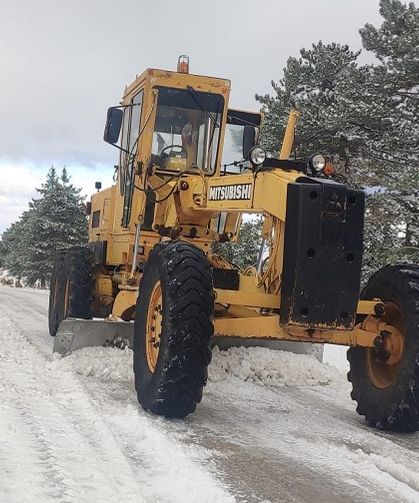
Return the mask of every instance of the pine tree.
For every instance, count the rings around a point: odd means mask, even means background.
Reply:
[[[33,210],[32,224],[30,228],[31,263],[26,269],[29,280],[35,277],[45,282],[51,273],[53,258],[57,250],[64,249],[86,242],[87,236],[87,223],[85,214],[83,210],[83,201],[80,195],[80,189],[76,189],[70,182],[66,169],[62,169],[61,178],[57,175],[53,166],[48,172],[46,182],[38,191],[42,197],[31,202],[30,206]]]
[[[262,222],[261,218],[254,218],[242,222],[237,240],[236,242],[218,243],[214,243],[212,249],[214,253],[222,256],[228,261],[241,269],[244,269],[249,266],[256,266],[259,251],[261,243],[261,226]]]
[[[84,210],[83,199],[80,195],[80,189],[75,188],[70,182],[67,170],[63,168],[61,175],[57,175],[55,168],[51,167],[47,174],[46,181],[38,191],[41,197],[33,200],[29,205],[29,210],[24,212],[18,221],[3,233],[2,240],[4,251],[4,259],[5,267],[14,275],[27,280],[30,285],[39,280],[43,286],[51,275],[54,256],[57,250],[85,243],[87,239],[87,221]]]
[[[19,279],[23,276],[23,272],[26,268],[30,260],[29,255],[29,248],[27,239],[31,223],[31,219],[32,215],[30,211],[25,211],[17,222],[13,223],[2,235],[2,239],[4,254],[4,267],[13,275]]]
[[[368,24],[360,31],[364,47],[375,54],[380,63],[371,68],[371,87],[374,91],[373,100],[363,103],[365,115],[373,115],[378,108],[380,119],[377,123],[377,134],[371,143],[372,157],[375,162],[370,167],[370,176],[381,189],[379,193],[374,193],[369,197],[371,210],[367,216],[367,237],[378,244],[366,252],[365,261],[367,266],[380,266],[387,262],[419,262],[419,85],[419,9],[412,3],[406,5],[397,0],[380,0],[380,13],[384,19],[382,25],[378,28]],[[387,217],[381,226],[374,225],[378,216],[377,203],[382,205],[381,214],[385,213]],[[388,245],[385,253],[379,253],[383,242]],[[393,239],[389,241],[388,234],[392,234]]]
[[[284,77],[278,83],[272,82],[274,97],[256,95],[256,99],[263,104],[265,115],[263,135],[263,144],[269,150],[278,152],[285,128],[287,116],[291,108],[296,108],[302,112],[298,125],[295,144],[298,156],[303,158],[317,152],[330,156],[342,166],[344,172],[348,171],[351,158],[357,156],[362,144],[362,134],[356,127],[350,105],[356,100],[367,79],[367,70],[358,68],[356,63],[359,53],[351,51],[347,46],[334,43],[325,45],[320,41],[309,50],[301,49],[299,58],[290,57],[284,70]]]
[[[6,256],[5,245],[3,241],[1,239],[0,241],[0,269],[5,268],[5,262]]]
[[[296,144],[299,157],[306,157],[316,151],[328,155],[338,168],[337,180],[365,190],[367,195],[364,262],[365,276],[386,263],[409,261],[419,262],[419,226],[418,222],[419,172],[418,166],[419,126],[418,96],[419,90],[419,12],[412,3],[407,6],[396,0],[381,0],[380,12],[384,19],[379,29],[367,24],[361,31],[364,47],[373,52],[379,60],[379,64],[360,66],[357,62],[358,54],[339,44],[314,44],[310,50],[301,49],[301,58],[289,58],[283,77],[278,83],[272,82],[274,95],[255,96],[262,103],[266,114],[262,141],[267,149],[278,151],[289,108],[297,108],[302,114],[297,129]]]

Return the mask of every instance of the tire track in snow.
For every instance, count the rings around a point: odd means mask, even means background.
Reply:
[[[103,352],[97,348],[76,355],[73,364],[71,358],[51,362],[49,340],[46,334],[46,317],[33,315],[34,331],[30,332],[30,323],[18,309],[28,301],[24,293],[18,292],[6,304],[11,317],[16,310],[16,322],[27,339],[43,354],[44,347],[49,351],[42,359],[48,368],[54,367],[52,375],[47,372],[46,381],[62,379],[68,389],[55,389],[48,384],[61,413],[67,413],[69,425],[79,436],[79,441],[90,454],[93,463],[98,464],[105,455],[101,450],[103,436],[95,437],[94,419],[101,433],[111,438],[111,443],[131,470],[131,475],[147,502],[200,501],[199,490],[210,501],[226,501],[225,493],[205,489],[215,462],[218,466],[212,471],[221,474],[223,479],[232,486],[239,501],[258,501],[268,498],[272,501],[291,501],[364,502],[373,500],[386,502],[419,501],[418,483],[419,463],[419,435],[396,436],[368,428],[356,414],[346,388],[275,388],[264,382],[257,386],[236,380],[229,375],[223,383],[209,383],[204,401],[195,415],[184,422],[165,421],[148,415],[138,408],[131,379],[130,363],[115,355],[116,366],[103,360]],[[17,352],[25,354],[28,344],[19,345],[23,337],[16,337]],[[38,482],[36,471],[28,474],[35,486]],[[209,465],[207,478],[202,477],[202,465]],[[96,500],[94,488],[88,488],[86,493]],[[19,356],[8,355],[18,365]],[[0,489],[0,501],[6,501]],[[93,369],[84,372],[83,365]],[[214,494],[224,494],[217,499]],[[0,290],[0,302],[4,290]]]
[[[127,502],[142,501],[141,492],[132,475],[132,471],[101,420],[94,416],[94,411],[79,382],[68,373],[53,373],[46,368],[44,360],[29,345],[25,351],[21,344],[17,344],[24,373],[14,365],[1,365],[1,379],[4,388],[9,391],[5,397],[8,404],[12,404],[16,412],[21,418],[26,432],[33,440],[25,446],[30,450],[29,456],[37,460],[34,469],[43,479],[43,487],[49,487],[45,495],[61,501],[92,501],[92,497],[102,502],[122,501]],[[18,335],[11,338],[12,328],[10,322],[2,338],[2,356],[4,361],[5,346],[19,339]],[[70,393],[56,392],[53,385],[57,382],[61,386],[69,388]],[[27,456],[26,452],[22,448],[22,455]],[[15,358],[11,357],[10,362],[14,363]],[[0,319],[4,327],[5,322]]]
[[[336,433],[331,439],[328,431],[328,438],[321,433],[315,439],[311,436],[307,436],[312,442],[322,440],[326,445],[330,445],[334,448],[343,448],[342,456],[348,455],[350,459],[363,464],[368,463],[373,471],[375,470],[391,477],[393,481],[385,477],[390,486],[394,488],[394,483],[406,485],[406,492],[401,485],[401,491],[406,493],[406,497],[414,501],[419,501],[419,433],[401,434],[379,430],[369,427],[359,416],[352,414],[353,421],[348,424],[348,416],[339,413],[338,404],[343,403],[341,394],[333,389],[328,393],[309,390],[307,394],[317,396],[321,395],[321,399],[325,402],[325,411],[330,417],[334,416],[334,422],[338,425],[335,429]],[[333,396],[336,392],[338,396]],[[346,428],[341,427],[346,424]]]
[[[38,475],[42,481],[38,490],[40,498],[49,497],[53,499],[58,499],[64,502],[71,501],[72,494],[71,487],[74,486],[74,482],[69,473],[64,471],[50,442],[47,438],[42,427],[34,416],[32,411],[23,404],[16,399],[14,407],[21,420],[20,422],[31,439],[25,446],[20,446],[23,456],[27,455],[28,447],[32,452],[32,456],[35,460],[34,465],[38,467]],[[14,402],[12,397],[9,402]],[[26,447],[26,450],[21,448]]]
[[[136,402],[132,401],[120,405],[120,415],[111,414],[114,406],[104,395],[97,384],[88,386],[91,392],[97,399],[97,405],[118,441],[122,450],[133,465],[143,467],[137,474],[137,481],[143,488],[146,501],[151,503],[156,501],[167,503],[193,503],[234,502],[235,498],[227,493],[223,488],[221,482],[218,488],[210,469],[212,456],[202,446],[198,449],[194,446],[179,444],[170,425],[177,422],[154,417],[141,410]]]
[[[419,473],[410,469],[405,466],[401,465],[392,459],[388,457],[371,452],[367,452],[361,448],[357,448],[353,450],[348,449],[350,456],[359,463],[361,461],[371,464],[383,473],[388,475],[396,481],[406,485],[416,493],[411,493],[414,502],[419,499],[417,492],[419,492]]]
[[[122,403],[115,402],[109,395],[109,390],[102,390],[99,382],[93,395],[73,370],[67,369],[45,352],[45,345],[35,338],[40,336],[39,324],[46,328],[46,316],[33,316],[34,330],[30,332],[23,316],[14,322],[8,321],[2,312],[0,316],[0,325],[6,329],[0,351],[0,368],[2,356],[7,365],[0,370],[4,378],[3,385],[11,391],[4,399],[15,411],[29,440],[19,445],[25,457],[32,459],[26,468],[27,476],[38,480],[38,489],[31,488],[29,501],[100,502],[134,501],[163,502],[232,502],[236,500],[201,466],[202,456],[196,454],[198,449],[191,449],[167,438],[167,431],[159,426],[158,420],[147,418],[147,414],[138,409],[134,389],[129,390],[129,399]],[[0,494],[5,494],[10,484],[8,480],[0,478]],[[16,495],[14,500],[10,496],[0,501],[24,501]],[[5,312],[13,316],[10,298]],[[16,372],[16,368],[25,368],[24,372]],[[16,400],[19,394],[24,402]],[[22,473],[16,472],[15,477],[20,477]]]
[[[40,333],[48,334],[48,322],[47,317],[48,301],[48,297],[43,291],[41,295],[36,295],[26,290],[15,289],[8,287],[4,287],[0,289],[0,296],[1,314],[3,314],[5,319],[13,320],[13,326],[18,329],[18,333],[24,335],[26,342],[33,346],[47,359],[52,359],[51,343],[48,337],[41,337]]]

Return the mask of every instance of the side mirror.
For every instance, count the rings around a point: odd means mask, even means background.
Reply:
[[[245,125],[243,131],[243,158],[248,159],[250,149],[255,146],[256,140],[256,130],[253,126],[247,125]]]
[[[117,144],[119,137],[122,124],[123,116],[123,112],[120,108],[116,107],[109,107],[107,114],[107,118],[103,137],[105,142],[113,145]]]

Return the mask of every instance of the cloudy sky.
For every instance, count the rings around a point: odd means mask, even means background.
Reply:
[[[42,181],[49,166],[66,165],[74,181],[87,195],[93,191],[94,181],[110,182],[117,152],[101,140],[107,107],[118,103],[124,87],[147,67],[175,69],[178,54],[189,54],[192,72],[232,79],[231,105],[251,110],[259,110],[253,94],[269,92],[271,79],[278,80],[289,56],[298,54],[299,49],[319,40],[345,43],[355,50],[361,46],[358,30],[367,22],[379,24],[378,0],[223,0],[173,0],[0,0],[0,233],[18,217]]]

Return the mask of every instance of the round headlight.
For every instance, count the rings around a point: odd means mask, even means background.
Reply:
[[[256,146],[250,150],[249,154],[249,158],[252,164],[252,165],[257,166],[262,165],[266,158],[266,153],[264,149],[260,147]]]
[[[326,160],[324,156],[320,154],[313,154],[309,159],[309,165],[313,173],[319,173],[322,171],[326,164]]]

